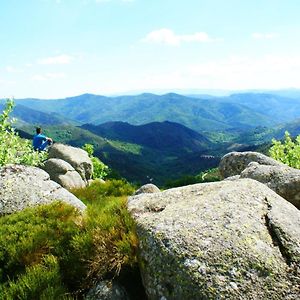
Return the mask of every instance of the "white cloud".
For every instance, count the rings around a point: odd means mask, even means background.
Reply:
[[[279,37],[279,34],[277,33],[252,33],[252,35],[251,35],[253,39],[259,39],[263,40],[261,39],[267,40],[274,39]]]
[[[65,64],[70,64],[73,59],[73,57],[69,55],[63,54],[61,55],[53,56],[51,57],[41,58],[37,60],[38,65],[39,64],[46,65]]]
[[[300,79],[298,75],[300,72],[300,56],[289,56],[267,55],[259,58],[233,56],[223,60],[217,61],[213,61],[188,67],[184,76],[193,80],[193,78],[198,78],[199,82],[205,82],[211,88],[240,89],[269,88],[279,89],[280,88],[293,86],[298,87],[300,86]]]
[[[47,73],[45,74],[38,74],[34,75],[31,79],[34,81],[44,81],[54,79],[62,79],[66,77],[66,74],[64,73]]]
[[[6,71],[10,73],[21,73],[24,71],[21,69],[10,66],[6,66]]]
[[[142,39],[143,42],[148,43],[152,43],[165,44],[173,46],[178,46],[183,42],[201,42],[199,43],[212,42],[217,40],[219,39],[214,39],[210,37],[207,33],[203,32],[197,32],[192,34],[180,35],[175,34],[171,29],[163,28],[162,29],[156,30],[153,31],[146,35],[146,37]]]
[[[14,81],[7,80],[0,78],[0,83],[2,84],[9,85],[17,83]]]
[[[300,88],[300,55],[296,56],[282,56],[269,54],[261,57],[249,57],[233,56],[218,60],[213,60],[197,64],[183,65],[172,70],[164,71],[159,70],[145,71],[142,76],[136,78],[128,76],[122,80],[122,84],[118,87],[118,91],[122,90],[136,90],[138,86],[145,90],[161,90],[196,89],[217,89],[234,90],[257,89],[278,89],[292,87]],[[117,91],[112,85],[107,89],[110,93]]]
[[[35,81],[44,81],[48,79],[46,77],[42,75],[37,74],[33,76],[32,77],[31,79]]]

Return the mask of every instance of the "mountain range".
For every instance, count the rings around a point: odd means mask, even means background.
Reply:
[[[249,149],[254,150],[262,144],[270,141],[274,137],[278,139],[282,137],[285,130],[289,130],[294,136],[300,133],[300,124],[300,97],[289,98],[284,95],[263,93],[245,93],[219,97],[207,95],[197,95],[187,96],[171,93],[163,95],[147,94],[131,96],[107,97],[88,94],[62,99],[45,100],[39,99],[23,99],[15,100],[16,106],[14,116],[18,118],[17,126],[24,137],[33,133],[33,125],[42,125],[46,133],[57,141],[81,147],[84,143],[92,143],[96,149],[94,154],[129,180],[144,183],[152,179],[157,184],[162,185],[169,179],[174,179],[184,175],[192,175],[209,168],[216,166],[221,156],[227,152],[235,150]]]
[[[139,125],[154,122],[170,121],[181,124],[199,132],[215,130],[224,130],[234,128],[248,128],[260,126],[273,126],[285,122],[291,121],[300,115],[300,98],[296,99],[291,99],[277,95],[265,94],[234,94],[230,96],[222,97],[208,97],[202,95],[201,98],[189,97],[172,93],[163,95],[145,94],[130,96],[107,97],[88,94],[62,99],[45,100],[37,99],[26,99],[16,100],[17,105],[22,105],[35,110],[50,113],[57,113],[82,124],[89,123],[96,125],[113,121],[118,121],[127,122],[134,125]]]

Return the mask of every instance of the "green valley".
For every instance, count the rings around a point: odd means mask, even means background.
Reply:
[[[254,93],[234,94],[224,97],[217,97],[206,95],[185,96],[173,93],[158,95],[148,93],[131,96],[108,97],[88,94],[62,99],[45,100],[37,99],[26,99],[16,100],[16,106],[14,114],[18,119],[17,125],[22,136],[29,138],[34,131],[34,125],[41,125],[45,130],[46,134],[50,136],[56,141],[80,147],[87,143],[94,145],[95,155],[114,170],[114,176],[118,174],[132,182],[141,184],[151,182],[161,186],[165,185],[167,181],[175,180],[184,176],[194,176],[207,169],[216,167],[221,156],[230,151],[265,149],[273,137],[279,139],[283,137],[285,130],[290,131],[292,135],[297,135],[299,131],[299,123],[296,119],[300,114],[300,102],[298,98],[288,98],[284,95],[264,93]]]

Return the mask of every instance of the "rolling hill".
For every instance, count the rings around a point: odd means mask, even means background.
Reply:
[[[289,122],[295,119],[300,117],[300,97],[296,98],[289,98],[281,96],[269,94],[261,93],[246,93],[242,94],[234,94],[229,97],[220,98],[217,100],[226,103],[239,104],[245,106],[250,109],[258,113],[261,113],[265,115],[275,119],[277,124],[282,123]]]
[[[78,123],[77,122],[69,119],[63,116],[62,116],[55,112],[45,112],[29,108],[29,107],[21,105],[17,105],[14,109],[11,115],[13,117],[17,119],[17,123],[19,126],[29,124],[38,126],[47,125],[65,125],[70,124],[75,125]],[[0,103],[0,111],[2,111],[3,110],[5,105]]]
[[[45,112],[54,112],[64,115],[73,120],[82,123],[90,123],[97,125],[107,122],[116,121],[121,121],[136,125],[147,124],[147,123],[169,121],[178,123],[197,131],[223,130],[236,127],[243,128],[247,128],[261,126],[272,126],[282,122],[282,117],[276,109],[276,114],[268,113],[265,109],[261,109],[259,105],[248,106],[253,101],[248,93],[244,98],[249,100],[244,102],[233,95],[229,97],[207,97],[208,99],[183,96],[173,93],[163,95],[145,94],[130,96],[107,97],[88,94],[62,99],[50,100],[30,99],[16,100],[16,103]],[[275,102],[280,106],[284,98],[277,96],[272,96]],[[300,104],[293,107],[294,112],[292,116],[300,112]],[[299,104],[299,101],[293,99],[294,102]],[[257,104],[261,101],[258,96]]]
[[[186,152],[201,151],[210,149],[212,147],[212,143],[204,136],[180,124],[167,121],[162,122],[155,122],[137,126],[122,122],[110,122],[99,125],[98,126],[89,124],[82,125],[81,128],[88,130],[93,133],[106,138],[114,140],[118,140],[141,145],[158,150],[172,152],[176,153],[180,152],[181,154]]]
[[[45,134],[52,137],[55,141],[69,144],[77,147],[81,147],[86,143],[93,144],[95,149],[95,156],[99,157],[102,161],[118,172],[122,176],[133,182],[137,182],[141,184],[151,181],[158,185],[162,185],[168,180],[177,178],[187,174],[197,174],[201,171],[216,166],[219,161],[219,157],[215,156],[208,156],[210,150],[214,145],[203,136],[179,124],[167,122],[136,126],[125,123],[111,123],[98,126],[85,125],[81,128],[70,125],[48,126],[44,126],[44,130]],[[28,138],[28,134],[33,134],[33,129],[31,125],[21,127],[20,135]],[[105,134],[95,129],[107,127],[114,128]],[[152,128],[156,128],[153,136]],[[125,129],[130,127],[130,131]]]

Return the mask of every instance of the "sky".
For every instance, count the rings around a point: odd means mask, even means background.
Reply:
[[[0,98],[12,97],[19,98],[31,97],[44,98],[61,98],[87,93],[110,95],[132,92],[163,91],[268,89],[300,88],[300,0],[0,0]]]

